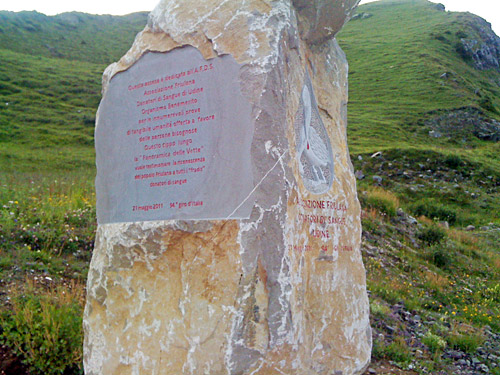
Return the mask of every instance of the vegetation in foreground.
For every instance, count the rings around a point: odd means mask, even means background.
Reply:
[[[367,284],[370,292],[374,349],[372,368],[383,374],[381,366],[406,373],[479,374],[485,369],[494,374],[500,373],[497,355],[500,349],[500,254],[498,246],[500,242],[500,224],[494,213],[490,216],[472,199],[469,207],[457,205],[441,197],[437,192],[453,191],[454,200],[465,201],[473,194],[484,196],[491,187],[475,187],[474,192],[466,190],[475,185],[472,175],[461,182],[462,189],[456,189],[456,183],[447,175],[456,171],[441,166],[428,177],[415,173],[410,165],[406,165],[406,174],[401,173],[400,178],[387,175],[394,169],[384,170],[384,165],[406,163],[402,156],[382,153],[378,155],[358,155],[354,162],[357,171],[364,170],[367,174],[360,182],[358,188],[363,210],[363,240],[362,251],[367,273]],[[431,174],[432,160],[427,157],[427,163],[422,166],[424,173]],[[381,183],[374,183],[373,176],[381,177]],[[435,201],[427,198],[434,195]]]
[[[22,359],[31,374],[76,374],[82,372],[82,318],[84,298],[84,286],[92,250],[96,226],[93,176],[87,172],[71,174],[10,174],[0,177],[0,284],[3,291],[0,295],[1,305],[5,307],[0,314],[0,342],[8,346],[15,355]]]
[[[379,361],[391,361],[393,367],[425,373],[458,373],[469,368],[471,375],[484,364],[492,374],[498,373],[495,363],[500,345],[500,259],[500,223],[489,222],[491,213],[472,206],[473,216],[441,198],[441,205],[419,199],[416,193],[412,199],[404,199],[406,192],[417,186],[421,193],[435,193],[434,183],[442,190],[456,189],[447,177],[433,179],[426,186],[420,183],[419,177],[389,178],[381,165],[398,162],[398,156],[382,154],[374,157],[370,155],[355,155],[355,169],[365,171],[366,177],[359,183],[359,194],[363,209],[363,252],[371,301],[375,367]],[[75,374],[81,371],[81,328],[84,284],[93,245],[95,226],[95,206],[92,177],[88,174],[31,176],[20,174],[1,178],[0,192],[0,282],[4,291],[0,297],[6,308],[0,316],[1,340],[28,365],[32,374]],[[471,181],[462,181],[463,188],[452,194],[457,199],[465,200],[471,193],[466,191]],[[477,187],[474,192],[480,197],[492,187]],[[462,358],[465,364],[457,369],[453,356]],[[374,172],[383,179],[381,183],[373,183]]]
[[[435,374],[500,374],[500,251],[500,179],[499,142],[479,138],[468,128],[450,134],[435,125],[441,116],[467,106],[491,119],[498,119],[500,78],[496,70],[478,71],[457,51],[458,40],[473,36],[474,16],[445,12],[423,0],[385,1],[361,6],[358,12],[371,15],[353,20],[338,37],[350,60],[349,139],[352,159],[359,181],[359,195],[363,208],[363,251],[370,294],[374,349],[371,367],[378,373]],[[87,57],[101,55],[105,36],[87,31],[103,27],[98,16],[77,15],[55,20],[34,14],[0,14],[0,78],[0,295],[3,308],[0,314],[0,360],[0,370],[20,374],[81,374],[81,320],[84,286],[94,240],[95,222],[94,170],[92,140],[94,115],[99,98],[100,75],[105,65],[120,57],[131,43],[134,33],[143,27],[144,15],[127,24],[134,31],[116,45],[105,46],[110,56],[95,60]],[[49,40],[48,47],[54,47],[63,27],[68,32],[57,48],[22,45],[24,40]],[[428,136],[431,130],[445,134],[438,138]]]

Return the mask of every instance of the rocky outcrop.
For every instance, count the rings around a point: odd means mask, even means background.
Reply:
[[[474,16],[473,20],[467,23],[469,28],[470,26],[471,34],[476,36],[469,36],[460,39],[461,46],[456,48],[463,57],[470,58],[473,62],[477,70],[500,69],[500,39],[493,31],[490,24],[486,21],[479,17]]]
[[[84,362],[86,375],[163,374],[248,374],[345,375],[362,373],[370,360],[371,334],[365,276],[360,250],[361,231],[360,208],[356,193],[356,184],[346,142],[347,66],[345,56],[335,40],[330,39],[346,20],[357,1],[315,1],[308,6],[302,1],[280,1],[164,0],[152,11],[147,27],[137,37],[131,49],[120,61],[108,67],[103,78],[103,101],[109,96],[118,73],[127,71],[152,51],[160,53],[194,47],[207,62],[228,55],[239,65],[239,90],[249,103],[252,134],[249,156],[252,187],[242,203],[251,202],[249,217],[238,219],[153,221],[126,223],[103,223],[99,225],[87,285],[88,296],[84,319]],[[103,107],[98,111],[97,126],[102,133],[104,126],[125,126],[120,123],[103,125]],[[220,156],[231,157],[219,150],[210,163],[218,163]],[[220,184],[234,183],[221,179]]]
[[[500,122],[488,117],[478,109],[471,107],[464,107],[459,109],[443,111],[432,113],[430,118],[426,120],[425,125],[431,127],[430,135],[437,138],[442,136],[455,139],[467,140],[473,136],[479,139],[483,140],[496,142],[500,141]]]

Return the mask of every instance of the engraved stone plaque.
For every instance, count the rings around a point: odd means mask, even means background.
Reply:
[[[332,185],[334,177],[334,168],[333,155],[330,141],[326,130],[320,116],[309,75],[306,72],[306,79],[301,94],[300,106],[296,115],[294,126],[295,130],[297,150],[296,155],[299,165],[299,172],[305,187],[309,191],[315,194],[321,194],[327,192]]]
[[[114,76],[111,80],[99,108],[96,130],[97,175],[96,182],[98,223],[103,223],[180,219],[219,219],[248,217],[253,203],[247,199],[253,187],[250,159],[250,147],[253,135],[253,124],[250,117],[251,107],[240,91],[239,66],[230,55],[205,60],[197,49],[190,47],[181,47],[166,53],[147,52],[129,69]]]

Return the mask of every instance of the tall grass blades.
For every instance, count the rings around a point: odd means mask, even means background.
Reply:
[[[382,213],[391,217],[396,216],[399,205],[399,199],[391,192],[377,187],[375,187],[361,193],[360,197],[361,201],[367,206],[375,209]]]
[[[12,296],[11,308],[3,311],[0,317],[0,323],[3,331],[0,336],[4,344],[12,348],[17,355],[23,358],[23,362],[28,365],[32,374],[37,375],[55,375],[70,371],[74,374],[81,372],[82,350],[83,345],[81,328],[82,322],[83,287],[77,284],[72,284],[69,288],[60,286],[53,290],[43,291],[34,287],[33,283],[29,283],[25,292],[19,291]]]

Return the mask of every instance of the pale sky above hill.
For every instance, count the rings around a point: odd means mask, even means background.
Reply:
[[[85,0],[0,0],[0,10],[20,11],[23,10],[35,10],[48,15],[52,15],[64,12],[73,11],[78,11],[95,14],[108,14],[121,15],[139,11],[151,11],[159,1],[159,0]],[[497,35],[500,34],[500,0],[431,0],[434,2],[440,2],[444,4],[447,10],[456,11],[468,11],[484,18],[491,23]],[[363,0],[363,4],[374,0]]]
[[[450,11],[469,12],[477,15],[485,19],[492,24],[493,29],[497,35],[500,35],[500,0],[429,0],[435,3],[441,3],[446,6],[446,10]],[[377,0],[362,0],[361,4],[375,1]]]

